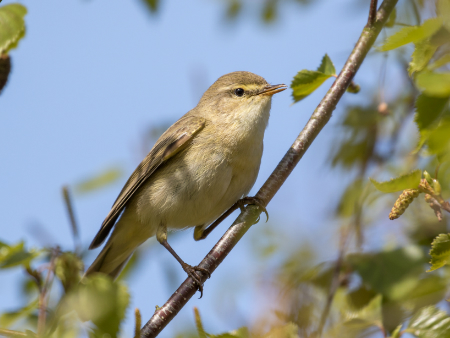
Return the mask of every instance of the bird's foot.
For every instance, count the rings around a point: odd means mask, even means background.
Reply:
[[[244,206],[247,205],[255,205],[257,206],[265,213],[266,217],[266,222],[268,221],[269,217],[269,215],[266,209],[266,207],[264,202],[262,199],[255,197],[245,197],[237,201],[237,204],[238,206],[241,210],[241,212],[244,211]],[[259,222],[259,217],[258,220]]]
[[[191,277],[197,285],[199,290],[201,294],[199,298],[202,298],[203,294],[203,284],[200,279],[198,274],[195,272],[198,271],[204,274],[209,278],[211,277],[211,276],[210,272],[206,269],[202,268],[198,266],[192,266],[188,264],[184,263],[182,266],[183,270],[187,273],[189,277]]]

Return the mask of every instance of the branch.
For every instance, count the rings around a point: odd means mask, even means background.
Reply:
[[[374,23],[375,25],[377,10],[377,0],[371,0],[371,2],[369,12],[368,22],[366,27],[369,28],[373,27]]]
[[[267,180],[255,196],[267,205],[293,170],[313,141],[329,120],[337,104],[352,80],[396,4],[398,0],[384,0],[377,13],[376,20],[371,27],[365,27],[357,43],[338,77],[313,113],[310,119],[293,144]],[[257,220],[262,210],[256,206],[249,204],[219,241],[201,262],[199,266],[206,269],[212,274],[246,232]],[[144,326],[141,331],[141,338],[149,338],[156,337],[175,316],[196,292],[197,288],[193,280],[189,276],[163,306],[156,311],[152,317]],[[200,279],[203,283],[207,278],[202,274]],[[371,9],[376,5],[376,1],[372,0]]]

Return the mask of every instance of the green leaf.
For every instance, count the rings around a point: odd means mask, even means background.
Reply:
[[[331,60],[327,54],[325,54],[317,71],[301,70],[294,78],[291,84],[293,91],[292,95],[295,103],[302,100],[313,92],[319,87],[329,78],[335,75],[336,71],[334,66]]]
[[[450,118],[442,119],[437,127],[429,132],[425,132],[427,138],[427,142],[428,148],[429,153],[437,155],[445,155],[445,153],[449,152],[450,148]]]
[[[119,282],[115,282],[108,276],[100,274],[95,274],[82,280],[77,290],[74,290],[66,300],[65,307],[65,311],[68,312],[75,310],[83,321],[91,320],[96,326],[98,330],[98,337],[107,334],[116,338],[121,322],[125,316],[125,311],[129,303],[129,295],[125,285]]]
[[[378,190],[385,193],[389,193],[393,192],[400,191],[407,189],[417,189],[420,183],[421,175],[421,171],[418,169],[407,174],[394,178],[389,181],[379,182],[369,177],[370,180]]]
[[[428,66],[429,69],[433,70],[437,68],[439,68],[449,63],[450,63],[450,53],[447,53],[443,55],[438,59]]]
[[[23,318],[27,317],[38,308],[38,299],[37,299],[33,301],[32,301],[25,306],[15,311],[7,312],[2,313],[0,317],[0,327],[5,327],[3,328],[9,327],[15,323],[17,321]]]
[[[18,4],[11,4],[0,7],[0,55],[5,54],[11,49],[15,47],[20,39],[24,36],[25,30],[25,26],[24,17],[27,12],[27,8],[22,5]]]
[[[450,97],[450,73],[437,73],[428,71],[424,71],[417,74],[415,81],[416,85],[420,89],[426,94],[430,96],[443,97]]]
[[[0,269],[4,269],[18,266],[22,265],[27,267],[33,259],[39,255],[39,251],[29,251],[25,250],[23,241],[13,246],[10,246],[0,241]]]
[[[450,1],[448,0],[438,0],[436,5],[437,13],[443,20],[443,24],[446,28],[446,29],[450,31]]]
[[[403,325],[401,323],[392,333],[391,338],[400,338],[401,336],[400,332]]]
[[[412,59],[409,65],[408,70],[410,76],[415,72],[421,71],[425,68],[436,51],[438,46],[430,43],[428,39],[416,43],[414,51],[412,55]]]
[[[142,0],[151,13],[156,13],[159,7],[159,0]]]
[[[115,168],[107,170],[102,173],[98,175],[85,180],[79,183],[75,187],[75,191],[80,194],[88,193],[97,190],[113,183],[119,179],[123,174],[122,170]]]
[[[419,338],[446,338],[450,337],[450,318],[446,312],[438,309],[434,306],[429,306],[424,308],[423,308],[414,315],[412,317],[409,322],[405,332],[411,333],[415,336]]]
[[[378,295],[371,300],[365,307],[358,311],[353,311],[345,312],[345,321],[339,324],[328,331],[325,337],[339,337],[352,338],[365,337],[368,330],[380,327],[382,326],[382,296]]]
[[[238,16],[242,9],[242,3],[238,0],[231,0],[228,2],[228,6],[226,11],[226,15],[227,19],[234,19]]]
[[[389,27],[389,28],[394,26],[396,19],[397,13],[396,8],[394,8],[389,17],[387,23],[386,21],[385,27]]]
[[[247,327],[241,327],[241,328],[229,332],[216,335],[208,334],[207,335],[208,337],[213,338],[248,338],[251,336]]]
[[[431,263],[430,261],[431,266],[428,272],[433,271],[449,263],[450,261],[450,234],[440,234],[432,241],[430,253],[431,259]]]
[[[273,327],[268,333],[263,336],[263,338],[297,338],[299,337],[298,332],[299,328],[297,324],[290,322],[292,323],[285,324],[287,325]],[[250,335],[246,336],[250,338]],[[246,337],[241,337],[244,338]]]
[[[431,36],[435,33],[441,28],[442,24],[442,18],[432,18],[427,20],[420,26],[405,27],[393,35],[387,38],[383,46],[379,47],[381,51],[386,51],[391,50],[410,43],[416,43],[421,41]]]
[[[293,89],[293,93],[292,93],[295,103],[303,99],[309,95],[313,92],[324,83],[327,79],[331,77],[331,75],[327,75],[317,71],[302,70],[295,76],[291,84],[291,88]]]
[[[278,1],[276,0],[266,0],[266,1],[263,7],[262,14],[262,18],[265,23],[271,23],[275,21],[278,15],[278,9],[277,4],[278,6]]]
[[[378,295],[372,299],[368,304],[368,305],[358,311],[352,312],[347,313],[347,320],[353,319],[358,319],[363,320],[371,325],[375,325],[377,324],[381,325],[382,321],[382,315],[381,311],[382,305],[382,295]]]
[[[55,263],[55,274],[62,284],[66,293],[74,288],[80,281],[81,277],[81,273],[84,267],[83,263],[79,257],[75,254],[71,252],[64,252],[56,258]]]
[[[423,268],[426,263],[426,257],[421,247],[411,245],[405,247],[393,250],[372,253],[358,254],[352,254],[348,256],[348,262],[350,266],[362,278],[364,285],[390,299],[400,299],[405,293],[401,288],[413,290],[417,284],[418,277],[423,273]],[[410,284],[410,279],[414,282]]]
[[[1,93],[8,80],[9,75],[11,70],[11,59],[9,55],[0,55],[0,93]]]
[[[334,65],[331,60],[327,54],[325,54],[317,71],[322,73],[326,75],[336,75],[336,70]]]
[[[416,113],[414,119],[420,132],[430,127],[438,118],[441,115],[449,100],[446,98],[431,97],[426,95],[422,93],[417,97],[415,105],[416,107]]]

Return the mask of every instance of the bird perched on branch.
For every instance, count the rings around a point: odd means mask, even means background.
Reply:
[[[146,157],[129,178],[116,200],[89,248],[94,249],[101,245],[114,227],[112,233],[103,249],[86,272],[86,276],[98,271],[116,278],[137,247],[153,235],[176,258],[188,275],[192,277],[202,292],[202,286],[196,271],[210,275],[205,269],[187,264],[177,255],[167,241],[167,229],[181,229],[194,226],[194,240],[203,239],[207,226],[243,197],[247,195],[255,182],[259,171],[263,148],[263,139],[270,112],[272,95],[286,89],[286,85],[269,85],[264,78],[249,72],[240,71],[227,74],[221,77],[204,93],[197,106],[174,123],[159,139]],[[252,202],[252,198],[247,198],[245,203]],[[252,203],[260,203],[256,199]]]

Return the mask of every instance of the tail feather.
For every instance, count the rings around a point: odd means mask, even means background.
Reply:
[[[107,243],[98,256],[88,269],[86,271],[84,277],[85,277],[98,272],[106,274],[110,276],[114,279],[116,279],[130,258],[133,252],[127,255],[120,251],[115,249],[112,243]]]

